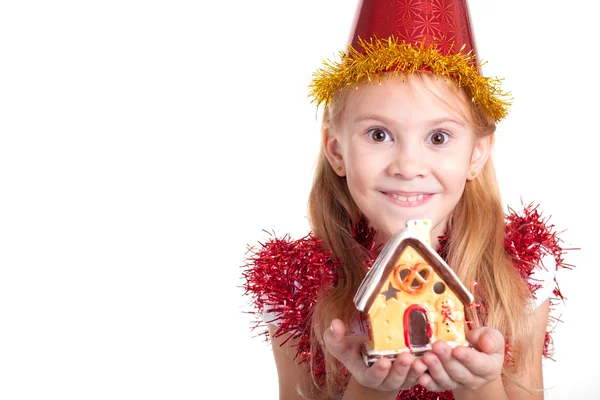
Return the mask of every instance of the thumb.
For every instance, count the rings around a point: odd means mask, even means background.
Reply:
[[[349,343],[345,339],[345,326],[343,322],[338,319],[334,319],[331,324],[330,328],[325,331],[323,337],[327,348],[330,353],[335,357],[339,359],[349,350]]]
[[[325,341],[327,345],[335,345],[335,344],[343,341],[345,334],[345,326],[343,322],[339,319],[332,320],[330,328],[325,331],[323,336]]]
[[[329,353],[344,365],[353,376],[357,376],[364,373],[367,367],[360,352],[360,347],[364,341],[364,337],[351,337],[346,336],[346,331],[344,323],[338,319],[334,319],[331,324],[331,327],[325,331],[323,336],[326,348]]]

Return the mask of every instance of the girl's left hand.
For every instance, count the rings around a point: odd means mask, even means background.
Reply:
[[[502,334],[497,330],[486,327],[480,327],[468,332],[466,337],[473,347],[459,346],[453,349],[443,341],[438,341],[433,344],[432,350],[425,353],[420,360],[415,361],[415,363],[422,362],[427,366],[429,372],[419,377],[418,383],[430,391],[439,391],[461,389],[476,390],[499,377],[501,372],[504,361],[505,340]]]

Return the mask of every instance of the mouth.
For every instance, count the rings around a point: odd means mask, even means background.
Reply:
[[[393,203],[401,206],[408,207],[417,207],[422,205],[429,201],[434,194],[428,193],[403,193],[381,192]]]

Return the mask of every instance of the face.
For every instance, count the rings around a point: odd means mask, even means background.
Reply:
[[[464,191],[467,179],[474,179],[472,172],[480,172],[491,150],[492,134],[482,138],[477,138],[473,129],[463,115],[468,115],[466,94],[458,91],[453,84],[440,79],[425,77],[390,78],[382,80],[381,84],[365,84],[347,94],[343,111],[336,122],[325,133],[325,151],[332,167],[341,176],[345,176],[351,196],[372,225],[378,232],[378,241],[383,242],[404,227],[407,220],[427,218],[433,221],[432,238],[435,246],[437,236],[443,234],[449,217]],[[464,112],[458,112],[439,99],[443,99]]]

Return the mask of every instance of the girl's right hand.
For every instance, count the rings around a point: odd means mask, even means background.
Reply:
[[[355,380],[363,386],[382,391],[396,391],[408,389],[416,384],[419,377],[425,373],[427,366],[423,363],[414,363],[416,358],[408,352],[401,353],[393,362],[386,358],[378,359],[372,366],[367,366],[361,353],[361,347],[366,337],[351,337],[345,336],[345,325],[340,319],[332,320],[331,328],[324,333],[324,339],[327,350],[346,367]]]

